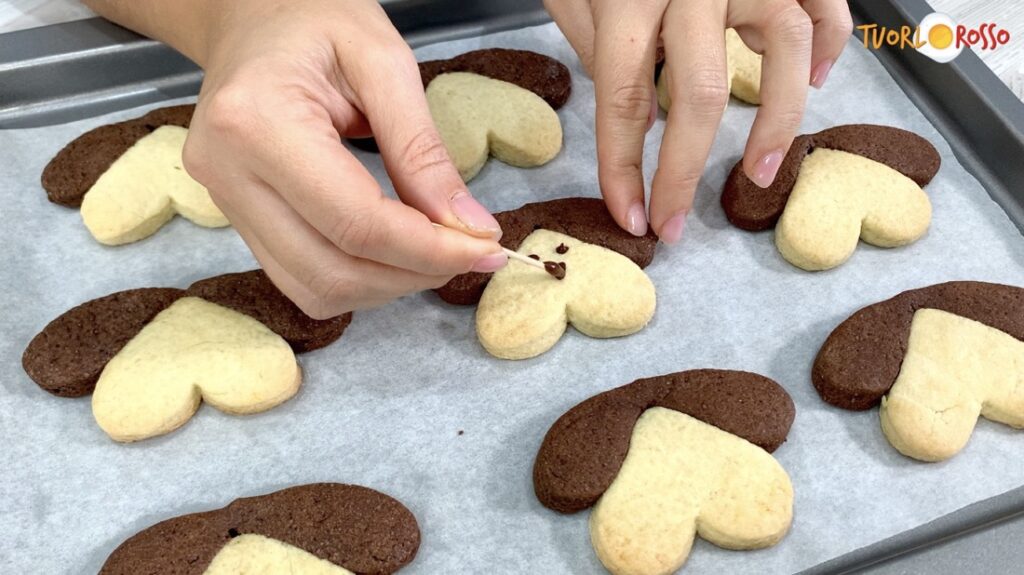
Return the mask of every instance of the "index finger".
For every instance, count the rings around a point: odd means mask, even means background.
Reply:
[[[282,107],[272,120],[262,116],[261,121],[268,124],[259,129],[261,137],[252,139],[250,169],[284,198],[300,215],[333,244],[348,254],[428,275],[453,275],[468,272],[490,257],[493,261],[502,251],[497,241],[474,237],[452,229],[435,227],[423,213],[384,196],[377,182],[344,146],[323,110],[312,104],[290,102],[288,107]]]
[[[643,145],[655,91],[653,81],[658,28],[668,0],[626,2],[619,0],[598,0],[593,8],[596,30],[594,52],[594,78],[596,97],[596,129],[600,187],[610,212],[622,228],[637,236],[644,235],[647,229],[647,220],[644,208],[644,186],[642,166]]]

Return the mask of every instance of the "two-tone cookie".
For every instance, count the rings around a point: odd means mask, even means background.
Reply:
[[[85,225],[94,238],[103,244],[116,245],[137,241],[154,233],[177,213],[203,227],[224,227],[229,222],[212,201],[206,189],[187,174],[182,163],[182,152],[194,108],[193,104],[153,110],[140,118],[98,127],[73,140],[48,163],[42,175],[42,185],[51,202],[70,207],[79,207]]]
[[[92,394],[92,411],[99,426],[116,441],[134,441],[167,433],[189,421],[202,400],[227,413],[243,414],[268,410],[292,397],[299,388],[302,374],[294,354],[322,347],[339,338],[351,319],[351,313],[327,320],[312,320],[279,292],[261,270],[207,278],[185,289],[147,288],[119,292],[81,304],[50,322],[29,344],[22,357],[24,371],[43,389],[58,396],[77,397]]]
[[[936,149],[924,138],[904,130],[878,125],[844,125],[796,138],[784,159],[773,184],[764,190],[746,177],[740,161],[733,168],[724,186],[721,203],[730,222],[741,229],[756,231],[774,228],[777,248],[787,261],[805,270],[826,270],[840,265],[852,255],[859,240],[881,247],[895,247],[914,243],[926,233],[931,219],[931,203],[921,187],[928,183],[939,169],[940,158]]]
[[[437,129],[453,162],[465,182],[477,174],[491,155],[505,163],[520,167],[535,167],[545,164],[557,155],[562,146],[562,129],[556,110],[565,103],[571,92],[571,77],[567,67],[553,58],[530,51],[496,48],[468,52],[450,59],[421,62],[419,68],[429,107]],[[376,152],[376,144],[369,140],[352,140],[358,148]]]
[[[779,542],[788,530],[792,518],[793,490],[788,474],[770,454],[784,442],[794,418],[794,404],[783,388],[769,378],[746,372],[719,370],[693,370],[640,380],[590,398],[564,413],[547,432],[534,464],[533,477],[535,494],[544,506],[566,514],[593,507],[589,523],[592,544],[600,560],[612,573],[638,575],[672,573],[684,564],[696,535],[727,549],[765,548]]]
[[[293,487],[264,495],[239,499],[218,510],[180,516],[160,522],[134,535],[119,545],[106,560],[100,571],[100,575],[137,575],[151,573],[165,575],[244,575],[290,573],[317,575],[389,574],[396,572],[414,559],[420,544],[420,532],[415,516],[398,501],[382,493],[361,486],[331,483],[320,483]]]
[[[525,256],[561,266],[560,278],[515,260],[494,274],[471,273],[458,276],[436,291],[445,301],[462,304],[478,303],[476,318],[477,334],[482,345],[491,354],[504,359],[524,359],[538,355],[553,347],[570,324],[584,334],[600,338],[628,335],[642,329],[654,315],[656,296],[653,284],[642,270],[652,259],[657,240],[653,233],[638,238],[622,230],[612,218],[601,200],[586,198],[569,198],[525,205],[518,209],[495,214],[503,230],[502,245]]]
[[[955,281],[904,292],[892,298],[857,311],[832,332],[817,355],[812,372],[814,386],[823,400],[844,409],[865,410],[881,403],[881,427],[889,442],[903,454],[926,462],[948,459],[966,447],[979,416],[1015,427],[1024,427],[1024,288],[980,282]]]

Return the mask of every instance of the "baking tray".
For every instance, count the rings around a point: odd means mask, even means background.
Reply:
[[[100,19],[94,19],[0,35],[0,128],[43,126],[197,93],[202,74],[192,63],[164,45],[143,38]],[[948,140],[961,163],[980,181],[1020,229],[1024,227],[1024,107],[975,55],[967,50],[953,64],[939,65],[913,52],[883,50],[875,53],[908,95]],[[843,573],[964,572],[964,566],[954,560],[970,550],[969,570],[980,572],[1010,572],[1024,560],[1019,546],[1003,544],[1024,526],[1024,487],[968,507],[926,525],[817,566],[803,573]],[[382,2],[393,21],[413,46],[541,23],[547,19],[540,2],[504,1],[481,2],[400,0]],[[858,22],[876,22],[890,26],[916,22],[932,9],[923,1],[855,1],[849,2]],[[1002,522],[1004,527],[986,529]],[[969,532],[973,535],[950,541]]]

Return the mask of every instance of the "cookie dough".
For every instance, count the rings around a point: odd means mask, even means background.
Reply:
[[[643,413],[634,426],[628,453],[616,478],[594,508],[590,518],[591,541],[600,560],[614,574],[662,574],[674,572],[685,562],[696,535],[727,549],[751,549],[771,546],[779,542],[788,530],[792,518],[793,490],[788,475],[770,454],[745,440],[685,414],[654,406]]]
[[[221,509],[171,518],[144,529],[119,545],[107,559],[99,575],[137,575],[143,573],[158,573],[162,575],[253,575],[294,573],[331,575],[353,573],[392,574],[414,559],[420,543],[420,533],[415,517],[398,501],[382,493],[361,486],[332,483],[321,483],[292,487],[269,494],[239,499]],[[278,563],[286,558],[290,561],[284,567]]]
[[[538,256],[541,261],[553,261],[566,264],[565,277],[560,280],[539,269],[514,261],[494,275],[484,291],[476,315],[477,334],[482,345],[491,354],[504,359],[523,359],[533,357],[550,349],[560,338],[569,322],[579,331],[592,337],[607,338],[632,334],[643,328],[653,318],[656,302],[655,290],[651,281],[637,265],[624,256],[602,247],[589,244],[557,232],[540,229],[530,234],[519,247],[519,253]]]
[[[547,163],[560,151],[562,142],[562,128],[557,113],[539,96],[513,84],[471,73],[455,72],[437,76],[427,87],[426,96],[433,119],[452,160],[464,181],[469,181],[480,171],[490,154],[501,161],[519,167],[535,167]]]
[[[177,213],[199,225],[206,227],[224,227],[229,222],[212,201],[206,189],[189,176],[182,165],[181,154],[188,131],[182,127],[165,125],[140,139],[111,164],[84,196],[81,206],[81,212],[84,223],[96,240],[107,245],[117,245],[137,241],[154,233]]]
[[[301,381],[301,373],[290,346],[279,336],[257,321],[245,315],[195,297],[183,297],[157,315],[109,361],[100,376],[92,397],[93,414],[99,426],[115,441],[129,442],[165,434],[181,426],[191,418],[202,400],[227,413],[242,414],[261,412],[283,403],[297,392]]]
[[[878,247],[898,247],[917,241],[927,231],[931,217],[931,207],[928,197],[914,181],[886,165],[855,154],[821,148],[809,153],[804,159],[783,213],[776,226],[775,241],[781,255],[793,265],[809,271],[827,270],[842,264],[853,254],[859,239]]]
[[[726,54],[727,60],[727,84],[731,95],[744,102],[755,105],[760,105],[760,90],[762,57],[748,48],[734,29],[730,28],[725,31]],[[671,98],[668,83],[668,71],[663,67],[656,86],[659,106],[667,112],[671,106]]]
[[[924,308],[915,312],[906,351],[899,374],[887,396],[882,399],[880,414],[882,430],[893,446],[903,454],[924,461],[939,461],[947,459],[961,451],[969,440],[979,415],[1018,428],[1024,427],[1024,342],[1006,333],[976,321],[939,310]]]

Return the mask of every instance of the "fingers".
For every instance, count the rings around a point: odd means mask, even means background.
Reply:
[[[668,0],[595,0],[594,8],[595,36],[594,61],[594,77],[596,96],[596,131],[600,187],[610,212],[622,228],[637,236],[647,233],[647,220],[644,208],[644,185],[642,169],[643,145],[654,95],[653,75],[659,25]]]
[[[653,182],[650,206],[650,222],[662,241],[670,244],[678,242],[681,237],[687,214],[691,209],[695,192],[704,170],[708,155],[729,97],[724,33],[725,4],[709,3],[708,9],[696,10],[681,1],[668,6],[662,29],[666,53],[667,79],[672,101]]]
[[[496,241],[472,237],[456,230],[434,227],[428,218],[413,208],[383,196],[375,180],[343,145],[321,108],[290,99],[288,106],[277,109],[276,116],[247,114],[240,119],[232,114],[233,107],[230,95],[223,100],[211,99],[209,117],[215,131],[227,136],[229,140],[248,142],[243,160],[254,175],[282,196],[288,205],[323,236],[342,251],[353,256],[429,275],[453,275],[476,269],[500,267],[505,260]]]
[[[764,46],[762,65],[761,102],[745,150],[743,164],[745,174],[758,186],[767,187],[773,182],[783,159],[790,146],[802,119],[807,94],[811,52],[812,26],[810,18],[794,0],[767,0],[763,2],[748,2],[729,15],[729,24],[743,28],[738,30],[742,37],[752,27],[759,33],[756,43]]]
[[[544,0],[545,7],[577,54],[587,74],[593,77],[594,40],[594,23],[591,8],[590,0]]]
[[[844,0],[802,0],[801,4],[811,19],[813,26],[813,33],[810,84],[816,88],[822,87],[834,63],[838,58],[851,34],[853,25],[848,3]]]
[[[308,315],[320,319],[332,317],[348,311],[377,306],[406,294],[443,285],[449,276],[429,276],[353,257],[339,250],[310,226],[278,195],[265,184],[256,180],[234,180],[235,189],[211,192],[275,285]]]
[[[430,220],[454,229],[459,229],[476,236],[496,239],[500,237],[500,226],[491,214],[472,197],[451,160],[430,115],[416,61],[408,47],[399,39],[397,45],[374,56],[349,63],[345,76],[357,92],[365,113],[371,124],[386,167],[398,194],[404,202],[425,214]]]

